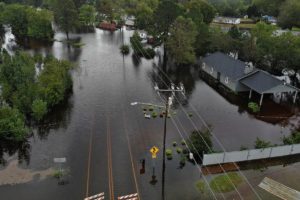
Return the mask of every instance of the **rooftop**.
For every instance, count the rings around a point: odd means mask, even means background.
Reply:
[[[246,64],[243,62],[239,60],[237,60],[233,58],[232,57],[220,52],[216,52],[214,53],[209,55],[204,58],[203,61],[204,62],[210,66],[215,68],[215,70],[227,76],[231,79],[236,80],[245,76],[245,72]]]

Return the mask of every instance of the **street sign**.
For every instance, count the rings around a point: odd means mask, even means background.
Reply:
[[[88,197],[84,198],[84,200],[104,200],[104,193],[105,192],[101,193]]]
[[[53,159],[55,163],[65,163],[66,162],[66,158],[64,157],[62,158],[55,158]]]
[[[151,155],[152,153],[152,158],[156,158],[158,156],[156,156],[159,151],[159,149],[155,146],[153,146],[150,150]]]

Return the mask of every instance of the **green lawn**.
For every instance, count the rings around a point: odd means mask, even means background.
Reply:
[[[196,184],[197,189],[202,193],[204,193],[206,190],[206,183],[200,180],[201,181],[197,181]]]
[[[243,182],[243,178],[238,175],[238,174],[234,172],[232,172],[222,175],[220,175],[216,177],[210,182],[210,186],[213,191],[219,193],[223,193],[232,191],[236,188],[233,186],[237,186]]]

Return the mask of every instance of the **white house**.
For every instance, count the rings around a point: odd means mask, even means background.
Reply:
[[[229,24],[233,24],[237,25],[235,24],[240,24],[241,22],[240,18],[224,17],[219,16],[219,17],[214,18],[213,22],[218,23]]]

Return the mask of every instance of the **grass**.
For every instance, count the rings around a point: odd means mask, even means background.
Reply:
[[[294,27],[293,26],[292,31],[300,31],[300,28],[296,27]]]
[[[206,184],[204,181],[200,180],[196,182],[196,187],[198,190],[198,192],[199,190],[202,194],[206,192],[206,187],[207,189]]]
[[[231,173],[227,173],[227,175],[220,175],[211,180],[210,184],[210,188],[215,192],[220,193],[224,193],[232,191],[240,184],[244,181],[243,180],[238,174],[234,172],[229,172]]]
[[[252,23],[243,23],[235,25],[239,28],[246,29],[252,29],[254,28],[256,24]],[[211,26],[214,27],[227,27],[229,28],[233,26],[234,25],[228,24],[223,24],[215,23],[211,23]]]

